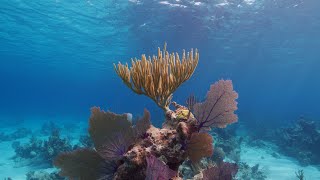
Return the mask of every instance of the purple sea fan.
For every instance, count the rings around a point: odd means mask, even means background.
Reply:
[[[152,155],[146,157],[147,162],[146,179],[144,180],[168,180],[176,176],[177,174],[177,172],[171,169],[161,161],[154,156]]]
[[[187,144],[187,154],[190,160],[194,163],[195,163],[199,162],[201,158],[205,157],[209,157],[212,156],[213,152],[213,145],[212,147],[213,140],[212,136],[207,133],[193,133],[191,136],[191,137]]]
[[[132,130],[128,130],[127,132],[122,131],[117,133],[109,138],[106,139],[105,143],[101,148],[97,149],[98,152],[105,160],[110,161],[114,161],[119,159],[123,157],[123,156],[128,150],[129,146],[133,144],[135,139],[133,136],[133,132]]]
[[[99,179],[100,177],[100,170],[101,166],[104,162],[104,161],[98,154],[95,150],[91,149],[79,149],[72,152],[68,152],[59,154],[56,158],[53,163],[57,168],[61,168],[59,174],[62,176],[67,177],[72,180],[77,179],[87,180],[90,179]]]
[[[238,118],[234,111],[237,110],[237,104],[236,99],[238,98],[238,94],[233,89],[232,80],[220,80],[211,86],[207,94],[206,100],[204,102],[195,104],[194,107],[194,114],[198,122],[198,126],[199,132],[203,128],[205,129],[214,127],[225,128],[229,124],[236,122]]]
[[[150,112],[146,109],[144,111],[144,116],[137,121],[135,126],[134,129],[135,134],[136,138],[143,138],[145,135],[147,131],[151,126],[150,116]]]
[[[234,176],[235,176],[238,171],[238,167],[236,164],[230,163],[225,162],[219,166],[214,166],[207,169],[202,172],[203,174],[203,180],[232,180]]]

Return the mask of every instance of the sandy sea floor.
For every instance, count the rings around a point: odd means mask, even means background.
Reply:
[[[320,180],[320,168],[318,169],[314,166],[310,166],[302,167],[295,159],[279,154],[276,158],[271,154],[276,153],[272,148],[257,148],[249,147],[244,144],[241,148],[241,161],[246,162],[248,165],[253,166],[257,164],[264,170],[266,175],[267,175],[267,179],[272,180],[293,180],[297,179],[294,173],[299,170],[303,170],[306,180]]]

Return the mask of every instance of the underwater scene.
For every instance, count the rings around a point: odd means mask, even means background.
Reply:
[[[320,0],[83,0],[79,1],[71,0],[7,0],[1,2],[0,13],[0,180],[223,180],[320,180],[320,19]]]

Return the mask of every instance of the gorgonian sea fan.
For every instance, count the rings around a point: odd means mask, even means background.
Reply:
[[[104,162],[104,161],[95,150],[91,149],[79,149],[72,152],[68,152],[59,154],[56,158],[53,163],[57,168],[61,168],[59,174],[62,176],[67,177],[70,179],[80,179],[84,180],[95,179],[99,179],[101,174],[100,171],[101,167]]]
[[[105,143],[101,148],[97,149],[98,152],[105,160],[110,161],[114,161],[119,159],[123,157],[123,156],[128,150],[129,146],[133,144],[135,140],[134,136],[134,133],[132,129],[127,129],[127,131],[121,131],[117,133],[106,139]]]
[[[144,116],[137,121],[135,127],[134,125],[134,130],[136,138],[140,138],[144,136],[145,135],[147,130],[151,127],[150,114],[150,113],[146,108],[144,111]]]
[[[238,98],[238,94],[233,89],[232,80],[220,80],[211,86],[207,94],[206,100],[204,102],[195,104],[194,107],[194,114],[197,120],[199,132],[202,129],[215,127],[224,128],[229,124],[237,122],[238,116],[233,112],[237,110],[237,104],[236,99]]]
[[[150,155],[146,157],[147,162],[146,179],[144,180],[168,180],[176,176],[177,174],[177,172],[171,169],[161,161],[154,156],[152,155]]]
[[[192,134],[190,139],[187,144],[187,154],[190,160],[194,163],[195,163],[199,162],[201,158],[205,157],[209,157],[212,156],[213,152],[213,139],[211,135],[207,133],[197,133],[197,132]]]
[[[229,163],[225,162],[219,166],[214,166],[207,169],[202,172],[203,174],[203,180],[232,180],[234,176],[235,176],[238,171],[238,167],[237,165],[233,163]]]
[[[132,130],[132,123],[127,119],[127,115],[125,114],[117,114],[110,112],[106,112],[102,110],[98,107],[94,107],[92,108],[91,109],[91,114],[89,122],[89,133],[92,140],[96,149],[99,149],[106,144],[106,140],[116,134],[120,132],[126,132]]]

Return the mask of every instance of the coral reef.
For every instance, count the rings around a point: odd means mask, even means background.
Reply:
[[[49,173],[44,171],[31,171],[26,174],[26,180],[67,180],[67,179],[62,177],[56,172]]]
[[[90,148],[94,148],[94,146],[93,142],[88,134],[84,135],[81,135],[79,139],[79,143],[78,145],[79,147]]]
[[[304,118],[300,118],[292,127],[288,127],[279,129],[274,135],[275,142],[283,153],[296,158],[303,165],[316,164],[320,164],[320,131],[317,127],[315,122],[308,120]]]
[[[239,172],[237,174],[236,179],[241,180],[253,180],[251,179],[258,180],[265,180],[267,177],[264,170],[260,168],[259,169],[259,164],[257,164],[251,167],[248,164],[244,163],[239,163]]]
[[[0,132],[0,142],[3,141],[10,141],[20,139],[28,136],[32,134],[31,130],[24,128],[19,128],[13,132],[9,134],[5,134],[4,132]]]
[[[232,126],[229,127],[224,129],[215,128],[209,133],[214,137],[215,141],[215,149],[221,149],[219,150],[224,152],[222,153],[230,160],[236,163],[238,163],[240,162],[240,158],[241,144],[243,142],[243,138],[241,137],[239,138],[235,136],[235,128]]]
[[[39,139],[34,136],[31,137],[28,143],[24,144],[20,144],[20,142],[16,141],[17,142],[13,142],[12,146],[14,149],[16,154],[13,158],[17,163],[21,163],[21,161],[25,160],[29,160],[28,162],[31,164],[35,164],[44,163],[51,164],[53,159],[60,153],[69,151],[73,150],[73,148],[68,139],[64,138],[61,138],[59,131],[60,130],[56,130],[52,132],[51,136],[49,136],[47,140],[43,140]]]
[[[41,130],[40,130],[42,134],[46,135],[50,135],[53,131],[58,131],[62,129],[55,123],[51,121],[48,121],[46,122],[42,125]]]
[[[117,73],[128,87],[138,94],[144,94],[153,100],[158,106],[164,110],[165,119],[161,129],[152,126],[150,113],[145,109],[143,117],[134,125],[127,114],[117,114],[110,112],[106,112],[97,107],[92,108],[89,123],[89,133],[94,145],[94,149],[86,148],[61,154],[54,160],[54,165],[62,170],[60,174],[71,179],[80,179],[84,180],[101,179],[128,180],[155,179],[182,179],[183,174],[179,173],[179,167],[186,161],[190,161],[195,167],[202,159],[211,157],[214,151],[213,146],[213,137],[207,132],[212,128],[222,128],[237,121],[237,116],[233,113],[237,108],[237,94],[234,90],[230,80],[221,80],[212,85],[204,102],[189,101],[188,107],[179,104],[171,101],[173,92],[184,82],[190,78],[198,62],[199,54],[196,52],[194,57],[192,51],[185,56],[184,52],[181,61],[178,55],[170,54],[165,49],[162,53],[159,48],[158,55],[148,59],[143,55],[141,60],[132,61],[132,67],[120,64],[115,67]],[[215,175],[217,180],[225,177],[232,178],[236,172],[236,165],[222,162],[222,152],[217,152],[216,157],[220,162],[205,171],[204,175],[215,172],[221,175]],[[168,108],[171,103],[175,110]]]

